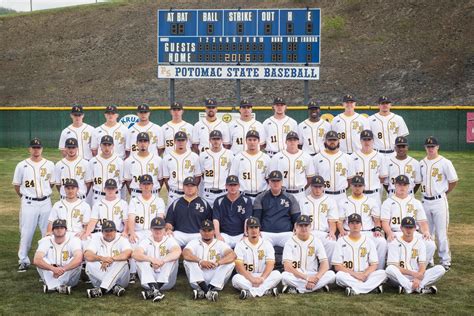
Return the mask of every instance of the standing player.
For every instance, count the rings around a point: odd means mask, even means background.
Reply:
[[[330,123],[320,118],[320,105],[314,101],[310,101],[308,104],[308,119],[298,124],[298,133],[300,137],[299,145],[302,146],[303,151],[313,156],[320,152],[320,151],[324,150],[324,142],[326,133],[332,129]]]
[[[236,155],[231,165],[230,175],[235,175],[240,179],[241,191],[244,196],[248,197],[253,201],[259,194],[267,189],[268,185],[266,181],[267,172],[270,161],[270,157],[259,149],[259,142],[260,136],[258,132],[253,130],[249,130],[246,135],[247,150]]]
[[[360,134],[363,130],[370,129],[369,121],[363,116],[355,112],[356,102],[355,98],[351,95],[345,95],[343,98],[343,102],[344,112],[333,118],[331,125],[331,129],[336,132],[340,140],[341,147],[341,151],[348,154],[351,154],[361,149]]]
[[[403,118],[389,111],[393,102],[387,96],[381,96],[378,101],[379,105],[379,112],[369,117],[370,128],[376,136],[375,138],[374,147],[377,151],[383,154],[389,155],[394,152],[395,139],[400,136],[406,137],[410,134]]]
[[[185,132],[188,138],[187,148],[189,149],[191,148],[191,144],[190,137],[194,126],[187,122],[182,119],[184,111],[182,103],[174,102],[170,107],[170,112],[172,119],[162,126],[165,148],[164,154],[167,154],[174,150],[174,138],[175,134],[179,131]]]
[[[54,169],[54,164],[50,161],[42,157],[43,150],[41,141],[37,138],[33,138],[30,142],[29,149],[30,157],[18,163],[15,169],[12,183],[17,194],[21,199],[20,222],[20,243],[18,252],[19,262],[18,272],[25,272],[31,263],[28,254],[37,225],[40,229],[41,235],[45,236],[48,224],[48,219],[51,209],[51,201],[50,196],[52,192],[52,187],[54,183],[53,175]]]
[[[123,161],[126,157],[125,149],[126,145],[126,138],[128,130],[125,126],[117,121],[119,116],[118,111],[116,105],[111,105],[106,107],[105,112],[105,123],[95,129],[92,136],[91,143],[91,147],[93,156],[96,156],[99,152],[100,142],[101,138],[105,135],[109,135],[113,137],[115,146],[114,151]]]
[[[175,149],[163,157],[163,180],[168,192],[168,199],[167,208],[171,205],[173,201],[177,200],[184,195],[183,187],[183,183],[186,177],[195,177],[198,186],[202,174],[199,161],[199,156],[187,148],[187,136],[185,132],[180,131],[175,134]]]
[[[66,151],[65,143],[68,138],[74,138],[78,140],[78,155],[86,160],[90,160],[92,157],[91,144],[91,140],[94,129],[93,127],[83,122],[84,114],[83,107],[79,105],[74,105],[71,110],[70,116],[72,120],[72,124],[65,128],[61,133],[59,144],[59,148],[61,151],[64,158],[66,155],[65,149]]]
[[[232,284],[236,289],[241,291],[239,298],[244,299],[251,297],[260,297],[264,295],[269,295],[278,296],[278,290],[277,286],[281,280],[281,273],[277,270],[273,270],[275,265],[275,254],[273,246],[266,240],[260,238],[260,223],[258,218],[250,217],[247,222],[247,227],[248,237],[239,241],[234,250],[236,255],[235,266],[237,272],[232,279]]]
[[[323,289],[327,292],[329,291],[328,285],[335,283],[335,273],[329,269],[328,259],[322,242],[316,237],[311,234],[311,220],[309,215],[300,215],[297,220],[295,225],[296,235],[286,242],[283,252],[283,259],[285,271],[282,275],[283,283],[284,287],[282,293],[308,293]]]
[[[165,146],[161,127],[160,126],[150,121],[150,107],[146,104],[142,104],[137,107],[137,116],[139,117],[140,121],[132,126],[128,131],[127,135],[126,146],[126,158],[133,152],[138,151],[137,139],[137,135],[141,132],[145,132],[149,134],[150,140],[150,152],[155,152],[160,155],[164,150]]]
[[[234,157],[231,151],[222,147],[222,133],[218,130],[212,130],[209,135],[211,147],[200,153],[199,159],[200,167],[202,171],[202,197],[211,205],[213,205],[216,198],[226,193],[225,184],[226,179],[229,174],[231,163]]]
[[[222,290],[230,277],[234,268],[235,253],[228,245],[221,241],[214,238],[214,228],[211,220],[204,220],[201,224],[200,233],[200,237],[192,240],[187,244],[183,251],[184,265],[189,282],[193,290],[193,299],[199,299],[206,298],[211,301],[218,301],[218,291]]]
[[[283,175],[283,185],[287,193],[293,194],[296,199],[300,201],[306,196],[305,191],[315,173],[314,169],[314,165],[309,154],[299,149],[298,150],[299,137],[297,133],[291,130],[286,137],[286,149],[284,149],[272,157],[269,170],[279,170]]]
[[[345,288],[346,295],[350,296],[368,293],[375,290],[378,293],[383,293],[383,284],[387,278],[385,270],[376,270],[378,265],[376,248],[371,239],[366,236],[361,235],[362,220],[360,214],[351,214],[348,218],[350,233],[347,235],[338,239],[334,252],[332,263],[337,271],[336,276],[336,284]]]
[[[293,119],[285,114],[287,106],[284,100],[280,97],[275,97],[273,104],[273,108],[274,114],[263,122],[263,126],[265,131],[265,141],[266,145],[265,149],[267,154],[272,157],[277,153],[286,148],[285,144],[286,136],[290,131],[297,131],[298,129],[297,122]]]
[[[401,222],[401,227],[403,235],[395,238],[389,245],[388,251],[388,255],[386,272],[390,280],[399,286],[399,294],[406,293],[437,294],[438,290],[433,284],[445,274],[445,270],[440,264],[427,270],[426,251],[426,247],[422,239],[416,238],[414,235],[416,228],[415,218],[411,217],[404,217]]]
[[[420,167],[422,182],[422,186],[423,204],[431,231],[435,234],[438,245],[438,253],[441,263],[446,270],[449,270],[451,265],[451,256],[449,248],[448,234],[449,216],[449,211],[447,195],[453,191],[458,181],[458,177],[455,169],[451,161],[438,154],[439,146],[438,140],[434,137],[430,136],[425,141],[425,148],[427,155],[420,163]]]
[[[209,139],[209,135],[211,131],[215,130],[219,130],[222,134],[223,143],[225,148],[230,148],[230,141],[228,125],[223,121],[217,117],[217,103],[215,99],[205,99],[206,113],[206,117],[203,119],[198,121],[194,126],[192,134],[192,148],[194,152],[198,154],[206,149],[210,148]]]
[[[232,121],[229,125],[230,136],[231,144],[231,149],[234,155],[247,150],[247,145],[245,139],[248,131],[251,130],[257,131],[261,135],[260,144],[260,149],[263,150],[265,143],[265,134],[263,126],[259,121],[255,120],[252,116],[252,110],[253,104],[247,99],[243,99],[240,103],[240,118]]]

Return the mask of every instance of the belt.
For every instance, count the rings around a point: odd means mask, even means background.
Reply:
[[[131,191],[135,193],[140,193],[141,195],[142,191],[143,190],[131,188]],[[151,193],[155,194],[158,193],[158,189],[154,189],[156,190],[152,190]]]
[[[379,189],[374,189],[376,190],[364,190],[363,193],[366,194],[371,194],[379,192]]]
[[[305,191],[305,189],[303,188],[299,189],[293,190],[288,190],[287,188],[286,192],[289,193],[295,194],[298,193]]]
[[[428,200],[437,200],[442,198],[442,195],[438,195],[436,196],[429,197],[427,196],[423,196],[423,199]]]
[[[244,192],[243,195],[250,197],[257,197],[261,192],[256,193],[252,193]]]
[[[314,154],[310,154],[310,156],[314,156],[318,154],[316,153],[312,153]]]
[[[267,151],[265,152],[268,154],[274,155],[279,152]]]
[[[395,190],[394,189],[390,189],[389,192],[391,194],[395,193]],[[407,193],[412,194],[414,193],[413,190],[411,190]]]
[[[77,197],[80,199],[84,199],[87,197],[84,195],[82,195]],[[60,198],[62,199],[66,199],[66,196],[62,195],[61,196]]]
[[[93,190],[93,193],[104,196],[106,195],[105,192],[97,191],[98,190]]]
[[[180,195],[184,195],[184,191],[175,190],[170,188],[170,189],[168,190],[172,192]]]
[[[341,190],[337,191],[325,191],[326,194],[336,195],[339,194],[344,193],[347,191],[345,190]]]
[[[393,150],[376,150],[380,153],[385,153],[383,154],[392,153],[395,151]]]
[[[218,194],[223,193],[228,191],[224,189],[222,189],[224,190],[220,189],[204,188],[205,193],[206,192],[215,193],[213,194]]]
[[[34,201],[43,201],[49,198],[51,196],[45,196],[41,198],[35,198],[26,196],[22,196],[27,200]]]

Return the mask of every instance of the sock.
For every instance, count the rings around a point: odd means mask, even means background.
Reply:
[[[159,283],[156,283],[158,291],[159,290],[160,290],[164,284],[165,283],[162,283],[158,282]]]
[[[209,290],[212,291],[213,291],[217,288],[215,287],[214,287],[211,283],[209,286]]]
[[[209,291],[209,288],[207,284],[203,281],[197,283],[202,290],[206,293]]]

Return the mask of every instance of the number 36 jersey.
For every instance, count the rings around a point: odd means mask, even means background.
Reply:
[[[316,237],[311,234],[306,241],[301,240],[295,236],[287,241],[284,247],[282,259],[283,262],[288,261],[292,263],[293,267],[304,273],[304,272],[309,271],[318,271],[320,262],[328,260],[324,247],[321,241]]]
[[[263,273],[265,269],[267,261],[275,261],[275,256],[274,249],[270,242],[264,239],[260,239],[257,244],[253,244],[246,238],[238,242],[234,250],[237,257],[236,261],[242,262],[247,271],[254,273]]]

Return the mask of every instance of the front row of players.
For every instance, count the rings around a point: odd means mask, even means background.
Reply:
[[[130,273],[128,261],[134,258],[143,290],[141,294],[144,300],[161,301],[165,296],[163,292],[174,287],[178,272],[178,261],[181,255],[188,280],[193,290],[193,299],[205,299],[215,301],[235,269],[236,273],[232,278],[232,286],[240,291],[240,299],[268,295],[277,296],[279,292],[277,287],[280,281],[283,285],[282,293],[292,294],[313,292],[319,290],[329,292],[329,285],[334,283],[344,288],[347,296],[383,292],[382,284],[386,281],[398,287],[399,293],[437,294],[437,289],[433,284],[444,275],[445,269],[440,265],[427,269],[426,245],[423,239],[416,236],[416,223],[413,217],[404,217],[401,221],[401,232],[388,245],[387,269],[377,269],[378,257],[375,243],[362,233],[362,216],[356,213],[348,216],[349,233],[337,240],[331,260],[335,273],[331,268],[322,241],[311,232],[311,216],[299,215],[295,224],[294,234],[285,244],[282,257],[284,273],[275,270],[275,253],[272,244],[261,236],[260,221],[257,217],[248,217],[245,226],[247,236],[238,242],[233,250],[225,242],[215,238],[214,222],[205,219],[201,224],[199,237],[188,242],[183,251],[173,236],[167,233],[165,220],[159,217],[151,219],[149,236],[140,241],[134,251],[127,238],[117,232],[115,222],[106,220],[102,224],[102,232],[95,234],[84,246],[83,253],[80,239],[68,233],[66,220],[58,219],[52,223],[52,236],[42,239],[34,258],[34,263],[44,283],[44,293],[55,291],[71,295],[71,288],[79,282],[82,260],[86,262],[85,270],[94,288],[87,290],[88,298],[96,298],[108,293],[121,297],[129,283]]]

